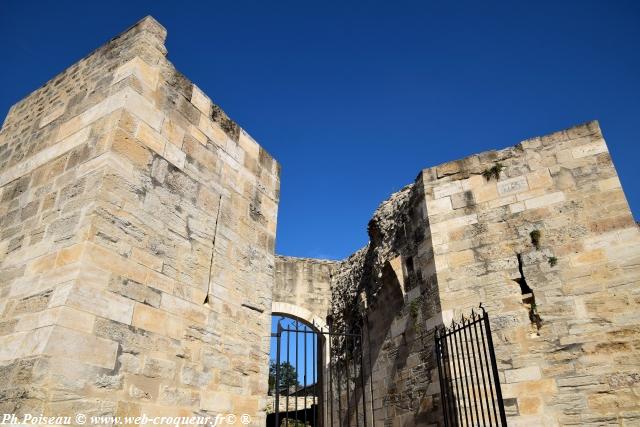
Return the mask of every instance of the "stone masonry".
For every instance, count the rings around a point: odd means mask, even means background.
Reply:
[[[317,326],[324,326],[326,322],[326,317],[329,312],[331,295],[331,286],[334,272],[338,263],[333,261],[280,256],[276,256],[272,311],[274,315],[281,314],[289,317],[293,316]]]
[[[0,132],[0,413],[70,415],[80,412],[90,415],[178,415],[230,413],[251,414],[255,425],[263,425],[267,386],[271,293],[274,269],[274,245],[279,187],[279,166],[257,143],[166,59],[164,27],[147,17],[41,87],[11,109]]]
[[[368,224],[370,243],[343,261],[332,261],[276,256],[274,250],[279,193],[279,164],[166,59],[165,29],[149,16],[44,85],[11,108],[0,132],[0,414],[170,416],[250,414],[253,426],[264,425],[267,400],[271,314],[289,316],[323,328],[329,314],[337,331],[350,331],[362,324],[370,363],[364,366],[370,416],[378,426],[442,425],[440,389],[433,348],[435,328],[483,304],[491,316],[500,379],[510,426],[635,425],[640,424],[640,231],[633,218],[597,121],[420,171],[415,181],[382,203]]]
[[[372,367],[365,366],[368,387],[373,389],[373,417],[378,425],[438,425],[442,424],[439,380],[434,355],[434,327],[468,313],[482,302],[491,315],[494,340],[509,425],[545,426],[566,425],[637,425],[640,421],[640,309],[640,233],[629,208],[597,121],[522,142],[514,147],[484,153],[423,170],[414,183],[394,194],[378,208],[369,224],[370,244],[333,268],[331,314],[340,329],[348,331],[362,321],[368,331],[365,353],[372,353]]]

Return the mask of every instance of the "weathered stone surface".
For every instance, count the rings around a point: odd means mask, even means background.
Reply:
[[[472,169],[465,170],[466,159],[424,170],[415,182],[380,205],[369,225],[370,244],[352,256],[334,265],[328,281],[333,296],[329,310],[336,329],[346,331],[363,321],[370,337],[365,351],[374,355],[369,380],[373,389],[373,413],[376,423],[417,425],[417,417],[435,424],[440,422],[439,408],[416,398],[429,389],[428,397],[439,398],[438,376],[433,357],[433,327],[476,309],[481,301],[491,314],[495,345],[510,425],[586,425],[603,422],[633,423],[639,407],[635,395],[638,381],[627,369],[637,358],[638,323],[636,290],[640,277],[640,269],[623,270],[639,263],[640,234],[624,198],[610,158],[598,160],[607,150],[596,123],[590,123],[528,142],[524,149],[509,149],[477,155]],[[275,308],[301,289],[325,288],[326,278],[310,275],[296,286],[286,286],[289,270],[278,269],[275,288],[284,290],[273,303]],[[490,169],[499,161],[504,167],[497,180],[484,178],[481,171]],[[526,294],[516,281],[524,278],[531,290]],[[323,304],[316,303],[314,317],[323,317]],[[314,296],[306,296],[297,303],[304,304]],[[297,317],[299,310],[291,308],[289,313]],[[537,241],[533,242],[532,231],[538,231]],[[634,325],[633,332],[621,325]]]
[[[640,418],[637,371],[639,330],[640,236],[596,121],[498,150],[422,170],[416,181],[382,202],[368,225],[370,244],[345,260],[333,261],[274,256],[280,168],[276,161],[166,59],[165,30],[151,18],[146,18],[12,107],[0,132],[0,413],[175,415],[247,413],[263,426],[267,389],[270,313],[284,314],[323,328],[330,313],[336,331],[349,332],[362,323],[366,337],[363,350],[373,358],[364,371],[374,420],[379,425],[436,425],[442,421],[439,380],[433,352],[433,329],[484,303],[492,318],[493,335],[510,425],[568,425],[635,424]],[[346,341],[335,340],[339,349],[348,349]],[[483,171],[497,170],[488,178]]]
[[[168,61],[164,44],[165,30],[151,18],[146,18],[14,106],[0,131],[0,310],[0,363],[21,363],[43,355],[55,363],[38,365],[42,373],[56,378],[49,382],[11,374],[11,396],[4,412],[84,413],[191,415],[221,405],[202,404],[198,388],[224,386],[219,371],[223,365],[236,384],[226,395],[228,409],[243,406],[255,420],[262,420],[266,387],[268,341],[252,343],[250,352],[233,353],[233,364],[219,353],[212,359],[204,348],[233,348],[239,341],[268,334],[274,266],[274,248],[279,181],[279,165]],[[242,293],[225,291],[231,283],[243,289]],[[252,203],[261,220],[255,221],[248,208]]]

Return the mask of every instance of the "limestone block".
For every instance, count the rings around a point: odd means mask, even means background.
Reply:
[[[555,192],[542,196],[536,197],[524,201],[526,209],[531,209],[543,207],[562,202],[565,200],[564,192]]]
[[[457,161],[445,163],[436,167],[436,173],[438,178],[442,178],[442,177],[455,174],[461,171],[461,162]]]
[[[202,388],[207,386],[210,383],[213,376],[212,372],[208,370],[203,370],[199,369],[197,365],[185,364],[181,371],[181,382],[184,384],[191,385],[198,388]]]
[[[458,209],[475,205],[475,200],[472,191],[466,191],[457,193],[450,196],[451,198],[451,204],[453,209]]]
[[[466,191],[474,190],[481,187],[487,183],[486,179],[482,175],[478,174],[479,175],[473,175],[466,179],[461,180],[462,188],[465,192]]]
[[[496,199],[499,195],[497,189],[497,184],[493,181],[489,181],[480,186],[477,186],[473,191],[474,197],[477,204],[481,203]]]
[[[195,322],[202,323],[204,324],[207,318],[208,310],[201,305],[197,305],[195,304],[165,293],[163,293],[161,301],[160,308],[168,312],[176,315],[183,316]]]
[[[189,134],[190,135],[201,144],[205,146],[206,146],[208,141],[206,135],[195,126],[191,125],[188,130]]]
[[[519,202],[523,202],[523,201],[548,194],[548,193],[545,189],[537,188],[539,189],[532,190],[517,194],[515,199]]]
[[[182,148],[184,138],[185,134],[185,130],[180,126],[172,120],[168,118],[164,120],[162,131],[162,134],[167,140],[178,148]]]
[[[25,273],[27,276],[31,275],[35,275],[43,272],[52,270],[56,264],[56,260],[58,256],[58,252],[55,252],[43,255],[32,260],[28,264]]]
[[[85,254],[85,259],[95,266],[106,271],[111,271],[121,276],[129,278],[140,283],[145,283],[148,273],[147,268],[135,262],[121,256],[111,250],[95,244],[88,243]]]
[[[447,183],[434,187],[433,190],[434,199],[438,199],[463,191],[462,185],[461,181],[453,181],[448,183]]]
[[[577,159],[582,158],[587,156],[591,156],[608,151],[605,143],[603,139],[601,139],[575,148],[574,147],[571,151],[573,158]]]
[[[175,281],[160,272],[149,271],[144,284],[149,286],[155,289],[171,294],[173,291],[175,285]]]
[[[478,218],[477,214],[471,214],[446,220],[432,225],[432,230],[438,232],[444,230],[454,230],[458,228],[478,223]]]
[[[608,191],[614,189],[621,188],[621,184],[619,178],[616,176],[609,178],[599,181],[598,184],[600,191]]]
[[[164,157],[175,166],[179,168],[179,169],[183,169],[185,165],[186,154],[173,144],[166,144],[165,147]]]
[[[80,243],[64,248],[58,252],[55,263],[56,266],[62,266],[79,261],[84,252],[85,247],[84,243]]]
[[[209,98],[194,84],[191,97],[191,103],[206,116],[209,117],[211,114],[211,110],[212,104]]]
[[[150,89],[155,90],[159,80],[159,70],[149,65],[139,57],[135,57],[121,66],[115,71],[112,85],[117,83],[132,75],[138,78],[142,82],[147,85]]]
[[[541,369],[537,366],[530,366],[525,368],[513,369],[504,370],[505,380],[508,383],[512,383],[530,381],[540,380],[542,377]]]
[[[432,200],[427,200],[427,211],[428,215],[437,215],[448,212],[452,211],[451,197],[443,197],[438,199]]]
[[[572,264],[578,266],[588,265],[592,265],[597,263],[606,261],[606,258],[604,249],[595,249],[588,251],[584,251],[571,257]]]
[[[451,253],[447,256],[447,263],[450,268],[455,268],[464,265],[472,263],[475,261],[475,256],[473,250],[465,250],[462,251]]]
[[[126,298],[146,304],[156,308],[160,306],[161,292],[148,286],[117,276],[110,281],[108,288],[111,291]]]
[[[60,141],[82,129],[120,108],[124,107],[128,95],[131,90],[122,90],[106,98],[94,106],[64,123],[60,125],[56,138],[56,142]]]
[[[231,397],[229,393],[214,391],[202,391],[200,405],[200,409],[213,412],[214,413],[229,413],[233,410],[233,406]]]
[[[26,332],[15,333],[3,336],[0,336],[0,361],[12,360],[30,356],[42,354],[53,331],[53,326],[49,326]]]
[[[260,155],[260,147],[257,143],[248,133],[243,130],[241,130],[239,137],[238,143],[241,148],[245,151],[246,155],[254,159],[258,159]]]
[[[126,94],[125,108],[135,116],[147,123],[151,128],[159,132],[161,130],[161,126],[164,120],[164,114],[155,107],[148,99],[129,88],[123,90]]]
[[[136,140],[123,130],[118,129],[115,134],[112,143],[112,148],[113,152],[121,155],[132,163],[136,168],[145,169],[150,165],[152,158],[152,153],[146,149],[144,145],[137,143]]]
[[[523,202],[517,202],[519,203],[514,203],[510,205],[509,206],[510,212],[513,214],[521,212],[525,210],[525,206]]]
[[[57,307],[35,313],[30,313],[19,317],[16,325],[15,330],[19,332],[27,331],[53,325],[59,325],[71,329],[75,329],[82,332],[91,333],[93,328],[95,317],[90,314],[67,307]]]
[[[434,262],[436,270],[444,270],[448,269],[447,257],[443,255],[438,255],[434,256]]]
[[[31,172],[37,168],[42,166],[53,159],[88,141],[90,130],[88,127],[61,140],[57,143],[40,151],[29,158],[9,168],[5,171],[0,173],[0,187],[4,186],[8,183]]]
[[[136,247],[131,249],[131,259],[153,270],[160,271],[162,270],[163,263],[162,259],[146,251]]]
[[[541,408],[542,410],[543,404],[541,398],[537,397],[522,397],[518,399],[518,407],[520,415],[530,415],[537,414],[541,413]]]
[[[529,190],[527,179],[523,176],[516,177],[504,180],[500,180],[497,184],[498,194],[502,196],[521,192]]]
[[[173,316],[166,312],[143,304],[136,304],[131,325],[172,338],[181,339],[184,333],[184,323],[180,318]]]
[[[60,306],[65,304],[68,297],[73,288],[73,281],[70,281],[55,287],[51,297],[49,301],[48,308],[52,308]]]
[[[590,408],[600,412],[607,412],[614,408],[626,409],[637,408],[637,396],[635,396],[633,392],[625,390],[621,390],[619,391],[614,391],[607,393],[599,393],[588,396],[587,400]]]
[[[208,115],[201,115],[199,124],[198,129],[204,133],[206,137],[219,147],[225,147],[228,137],[219,125],[211,120]]]
[[[56,107],[55,107],[45,116],[41,119],[39,126],[41,128],[47,125],[63,115],[66,109],[66,105],[60,105]]]
[[[527,179],[530,189],[547,188],[553,186],[553,179],[552,179],[548,168],[543,168],[537,170],[534,172],[527,174]]]
[[[78,177],[93,173],[97,170],[102,169],[107,169],[128,179],[133,180],[134,167],[131,163],[114,154],[113,152],[107,152],[78,166]]]
[[[115,365],[118,346],[116,342],[96,337],[92,335],[58,326],[54,326],[43,353],[54,356],[60,356],[92,365],[112,369]]]
[[[171,379],[175,376],[176,368],[176,363],[172,361],[151,357],[146,357],[143,365],[142,374],[148,377],[153,378],[162,378]]]
[[[147,124],[143,122],[141,122],[138,127],[135,135],[138,140],[158,154],[163,155],[164,153],[166,142],[164,138]]]
[[[68,306],[77,308],[95,315],[120,322],[126,324],[131,324],[133,314],[134,302],[131,300],[102,289],[98,289],[87,286],[83,283],[79,283],[73,287],[68,296],[66,302]]]
[[[259,397],[235,397],[232,402],[233,404],[233,412],[239,414],[255,414],[258,410]]]

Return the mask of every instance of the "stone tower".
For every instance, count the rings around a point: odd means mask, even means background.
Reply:
[[[63,72],[11,108],[0,134],[0,413],[71,415],[75,413],[117,415],[179,415],[227,413],[250,414],[256,425],[262,425],[267,383],[271,299],[274,265],[274,245],[279,188],[279,165],[243,130],[166,59],[165,29],[149,16]]]

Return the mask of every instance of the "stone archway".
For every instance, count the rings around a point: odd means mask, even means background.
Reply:
[[[284,302],[273,301],[272,304],[272,316],[282,315],[283,316],[299,320],[313,328],[319,331],[328,331],[328,326],[325,320],[304,307]]]
[[[328,365],[329,342],[327,338],[328,326],[323,319],[304,308],[293,304],[280,302],[272,302],[272,331],[270,343],[270,385],[272,374],[275,379],[273,390],[271,385],[269,389],[273,391],[280,382],[279,377],[271,371],[271,364],[279,365],[281,373],[285,364],[290,366],[298,379],[295,389],[291,394],[291,387],[287,386],[285,391],[269,395],[271,412],[267,414],[267,426],[277,427],[284,418],[303,420],[305,424],[313,419],[312,425],[322,425],[326,415],[325,405],[327,390],[326,382]],[[274,395],[280,395],[279,402]],[[299,360],[299,352],[302,351],[302,356]],[[292,356],[295,348],[295,358]]]

